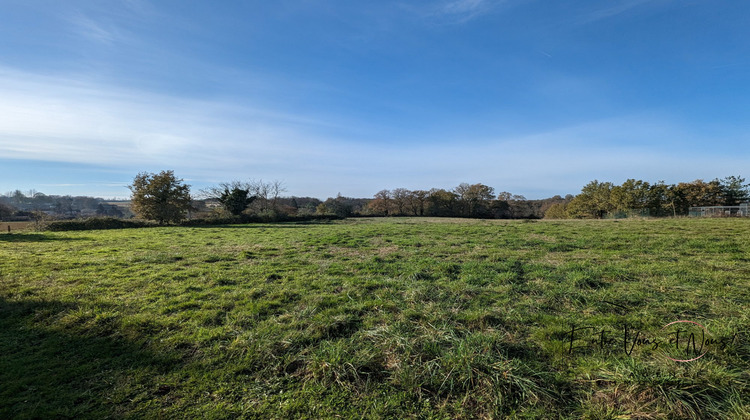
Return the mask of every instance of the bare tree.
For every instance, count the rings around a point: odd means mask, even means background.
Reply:
[[[286,189],[283,182],[276,180],[268,182],[262,180],[250,181],[249,188],[253,195],[257,197],[256,202],[256,208],[259,212],[272,211],[277,211],[278,200],[281,194],[286,191]]]
[[[273,211],[278,211],[278,201],[280,197],[281,193],[286,192],[287,190],[281,181],[275,180],[269,183],[269,191],[271,198],[271,207]]]

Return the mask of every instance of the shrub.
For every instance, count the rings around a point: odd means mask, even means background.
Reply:
[[[95,218],[68,220],[50,221],[44,226],[44,230],[53,231],[69,231],[92,230],[117,229],[136,228],[155,226],[150,222],[139,220],[132,220],[104,217],[102,218]]]

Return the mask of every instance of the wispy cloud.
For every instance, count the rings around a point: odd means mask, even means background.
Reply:
[[[441,6],[442,12],[446,14],[473,14],[487,8],[490,2],[486,0],[453,0]]]
[[[439,23],[458,24],[467,22],[492,11],[499,6],[507,3],[507,0],[445,0],[420,8],[415,8],[412,6],[405,6],[423,17]]]
[[[75,33],[83,37],[88,40],[98,43],[107,44],[112,44],[115,42],[123,39],[123,35],[122,30],[112,24],[108,24],[104,22],[95,20],[80,14],[68,19]]]
[[[655,6],[663,4],[671,0],[626,0],[624,1],[618,1],[613,5],[600,8],[588,13],[581,18],[579,22],[581,24],[591,23],[615,17],[632,11],[636,9],[648,6]]]

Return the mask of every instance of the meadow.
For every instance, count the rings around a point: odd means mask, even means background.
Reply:
[[[383,218],[300,224],[289,223],[199,227],[162,227],[101,231],[0,233],[0,418],[577,418],[600,419],[655,418],[750,418],[750,219],[693,219],[554,221]]]

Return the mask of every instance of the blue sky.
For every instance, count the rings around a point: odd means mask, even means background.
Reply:
[[[383,188],[451,188],[462,182],[481,183],[533,199],[578,192],[591,179],[620,183],[628,178],[672,182],[750,174],[750,1],[660,0],[562,1],[508,0],[361,1],[345,0],[203,1],[111,0],[1,0],[0,23],[0,192],[34,189],[49,194],[85,194],[106,197],[128,197],[127,185],[138,172],[172,169],[196,190],[221,181],[257,179],[283,181],[290,195],[370,197]]]

